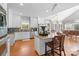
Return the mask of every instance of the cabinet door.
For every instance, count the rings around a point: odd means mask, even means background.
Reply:
[[[40,42],[38,37],[34,36],[35,40],[34,38],[34,42],[35,50],[36,50],[38,54],[40,54],[39,43]]]
[[[15,32],[15,40],[23,39],[22,38],[22,33],[20,32]]]
[[[37,37],[35,37],[34,42],[35,46],[34,44],[35,48],[36,52],[37,51],[39,55],[41,55],[45,54],[45,41]]]
[[[30,32],[16,32],[15,35],[15,40],[24,39],[29,39],[30,37]]]
[[[36,45],[35,43],[36,47],[36,50],[40,56],[40,40],[37,36],[36,38]]]
[[[16,28],[17,27],[21,27],[21,21],[23,20],[21,20],[19,15],[18,14],[15,10],[9,9],[8,12],[8,16],[7,14],[8,18],[8,21],[7,19],[8,23],[7,22],[8,26],[9,27]]]
[[[0,3],[0,4],[7,12],[7,3]]]
[[[38,42],[37,37],[34,36],[34,46],[36,51],[39,51],[37,50],[38,46],[37,48],[38,44],[37,45]]]
[[[41,40],[40,41],[40,55],[46,54],[45,53],[45,40],[43,39]]]
[[[22,32],[22,38],[25,39],[29,39],[30,37],[30,32]]]
[[[30,32],[26,32],[25,35],[26,33],[26,38],[29,39],[30,37]]]
[[[14,14],[12,17],[12,27],[21,27],[21,21],[20,16]]]
[[[10,41],[10,45],[13,45],[14,41],[15,42],[14,38],[15,38],[14,34],[11,34],[9,35],[10,39],[9,37]]]

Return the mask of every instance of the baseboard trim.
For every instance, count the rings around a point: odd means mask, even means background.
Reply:
[[[38,57],[39,56],[45,56],[45,54],[39,55],[37,51],[35,49],[35,51]]]
[[[35,53],[37,54],[38,57],[40,55],[38,53],[35,49]]]

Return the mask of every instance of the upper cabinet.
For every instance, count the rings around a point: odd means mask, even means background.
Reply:
[[[7,12],[7,3],[0,3],[0,4]]]
[[[38,26],[38,18],[36,17],[30,17],[30,27],[33,28],[35,27],[36,29]]]
[[[8,27],[10,28],[14,27],[12,28],[16,28],[17,26],[17,28],[21,27],[21,23],[20,14],[19,16],[18,12],[14,11],[16,10],[8,9]]]

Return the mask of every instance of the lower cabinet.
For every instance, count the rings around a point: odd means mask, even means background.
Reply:
[[[41,55],[45,54],[45,40],[43,39],[41,39],[35,36],[34,43],[35,49],[39,55]]]
[[[30,32],[15,32],[15,40],[19,40],[28,39],[30,38]]]
[[[1,39],[0,40],[0,56],[6,56],[7,52],[6,49],[7,51],[7,44],[6,46],[7,42],[7,36]]]
[[[10,45],[13,45],[15,41],[14,39],[15,37],[14,33],[13,33],[9,35],[10,43]]]
[[[45,44],[47,41],[51,41],[53,39],[45,40],[45,38],[41,38],[41,40],[38,36],[34,36],[34,43],[35,49],[39,55],[44,55],[45,53]],[[51,48],[49,47],[47,47],[47,50],[51,50]]]

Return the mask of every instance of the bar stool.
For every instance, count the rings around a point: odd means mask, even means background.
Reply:
[[[55,54],[61,56],[62,54],[62,50],[64,54],[64,56],[66,56],[64,48],[64,41],[65,35],[60,35],[62,36],[55,36],[54,39],[53,37],[51,42],[46,42],[45,49],[45,55],[53,56],[52,55],[54,56]],[[51,48],[51,50],[47,51],[47,46]]]

